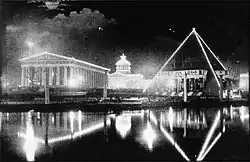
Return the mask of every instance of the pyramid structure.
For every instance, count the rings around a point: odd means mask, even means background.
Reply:
[[[214,79],[219,89],[221,87],[220,80],[219,82],[219,77],[217,76],[216,71],[226,71],[226,68],[206,43],[196,31],[194,27],[191,32],[189,34],[173,53],[153,78],[151,82],[143,91],[144,92],[150,87],[157,82],[158,77],[162,71],[181,71],[186,70],[201,69],[205,69],[208,71],[207,75],[209,79]]]

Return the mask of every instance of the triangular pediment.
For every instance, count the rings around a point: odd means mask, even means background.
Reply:
[[[41,53],[27,57],[26,57],[22,59],[19,60],[22,62],[26,62],[26,61],[30,62],[37,61],[35,62],[40,61],[68,61],[72,59],[72,58],[56,54],[46,52],[42,52],[44,53]]]

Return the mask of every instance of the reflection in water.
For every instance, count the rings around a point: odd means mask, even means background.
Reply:
[[[74,112],[71,111],[69,114],[70,122],[71,133],[75,132],[74,131],[74,115],[75,117]]]
[[[2,112],[0,112],[0,131],[1,133],[2,125]]]
[[[125,138],[128,132],[130,131],[131,127],[131,116],[129,115],[119,115],[121,116],[117,116],[115,122],[116,120],[115,125],[116,129],[120,134],[123,137],[121,138]]]
[[[156,134],[153,129],[149,121],[147,122],[147,126],[143,133],[143,139],[147,142],[148,148],[150,151],[151,151],[153,147],[153,143],[155,140],[157,136],[156,135]]]
[[[9,113],[6,113],[7,119],[8,122],[9,120]]]
[[[80,131],[82,128],[82,113],[79,109],[78,114],[78,130]]]
[[[164,135],[170,142],[175,148],[183,157],[185,160],[190,161],[186,154],[184,152],[180,147],[175,141],[171,135],[166,131],[162,124],[162,122],[160,122],[161,126],[160,124],[160,129],[161,131]],[[159,117],[161,117],[160,121],[162,121],[162,115]],[[171,109],[170,111],[172,111]]]
[[[174,110],[170,107],[168,111],[166,111],[162,112],[161,117],[161,123],[165,126],[171,127],[170,128],[171,132],[172,132],[174,128],[182,128],[187,129],[185,128],[198,129],[203,129],[207,127],[206,119],[205,118],[205,114],[203,111],[197,112],[193,110],[181,109],[183,110]]]
[[[211,138],[215,131],[216,127],[217,127],[220,120],[220,119],[221,114],[219,110],[218,112],[213,123],[213,125],[212,125],[210,130],[209,131],[204,143],[200,152],[197,158],[197,161],[201,161],[201,157],[202,157],[205,151],[205,148],[206,150],[208,144],[211,139]]]
[[[241,106],[239,112],[240,110],[240,118],[243,123],[245,121],[243,120],[249,119],[249,112],[246,110],[248,110],[247,107],[243,106]]]
[[[172,107],[170,107],[169,110],[168,115],[168,119],[171,132],[172,130],[173,132],[173,124],[174,116],[173,118],[174,115]]]
[[[108,142],[114,143],[114,147],[118,149],[123,148],[124,142],[121,141],[129,135],[133,138],[126,138],[126,147],[130,140],[137,140],[140,144],[145,145],[147,150],[154,151],[158,153],[158,149],[153,149],[159,146],[165,145],[165,140],[173,146],[172,149],[178,151],[181,157],[187,161],[192,160],[202,161],[213,148],[217,147],[216,144],[220,139],[224,133],[229,133],[225,130],[231,128],[231,126],[248,125],[249,123],[248,107],[228,107],[219,111],[209,110],[177,109],[173,108],[144,110],[145,111],[125,111],[118,114],[110,114],[108,115],[96,113],[88,113],[80,111],[49,113],[44,113],[31,111],[27,113],[0,113],[0,131],[14,139],[11,134],[18,132],[18,137],[24,141],[22,148],[24,149],[27,161],[34,161],[42,149],[46,150],[45,143],[46,139],[51,148],[59,143],[69,140],[73,142],[79,142],[79,140],[73,141],[74,139],[84,137],[84,135],[91,134],[104,128],[104,135]],[[112,131],[107,129],[115,129],[118,134],[121,138],[114,138]],[[194,143],[190,145],[197,145],[200,150],[196,150],[196,146],[192,147],[186,147],[190,140]],[[98,142],[96,148],[108,147],[107,143],[103,146],[100,141],[100,147]],[[110,117],[116,124],[110,128],[111,122]],[[184,150],[192,155],[186,155],[183,148],[187,148],[190,150]],[[84,143],[82,148],[87,148],[90,146]],[[206,133],[205,139],[199,139],[204,137]],[[221,126],[219,130],[217,126]],[[103,133],[101,132],[97,137]],[[116,151],[123,151],[122,149]]]
[[[214,140],[210,145],[203,155],[202,155],[200,159],[197,159],[197,161],[202,161],[207,154],[216,143],[218,141],[222,134],[220,131],[219,133]]]
[[[26,155],[27,162],[28,161],[34,161],[35,159],[35,154],[37,146],[37,144],[35,140],[34,134],[34,130],[32,125],[31,112],[28,112],[27,124],[26,129],[25,140],[24,147],[23,147],[25,151]]]

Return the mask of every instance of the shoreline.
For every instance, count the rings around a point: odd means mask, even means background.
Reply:
[[[20,104],[20,102],[15,104],[0,104],[0,111],[3,112],[21,112],[33,110],[35,111],[46,112],[54,112],[72,110],[80,110],[88,112],[107,112],[112,111],[133,110],[137,110],[148,109],[168,107],[179,108],[191,108],[195,109],[206,108],[216,108],[232,106],[247,106],[248,104],[248,100],[233,100],[229,101],[209,100],[192,100],[188,102],[163,102],[165,101],[157,102],[158,101],[143,103],[142,104],[136,103],[132,103],[134,102],[123,104],[125,103],[117,103],[113,102],[105,103],[106,102],[100,103],[91,102],[77,103],[55,103],[47,104],[39,103],[41,104],[29,103],[24,103]]]

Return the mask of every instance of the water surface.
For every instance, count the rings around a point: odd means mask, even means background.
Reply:
[[[206,160],[249,160],[249,108],[242,106],[217,109],[180,109],[169,107],[158,109],[154,109],[135,111],[122,111],[119,113],[91,113],[79,111],[57,112],[50,113],[34,112],[35,111],[16,113],[0,113],[1,153],[1,161],[15,160],[22,161],[59,161],[92,160],[160,160],[170,161],[175,160],[181,161]]]

